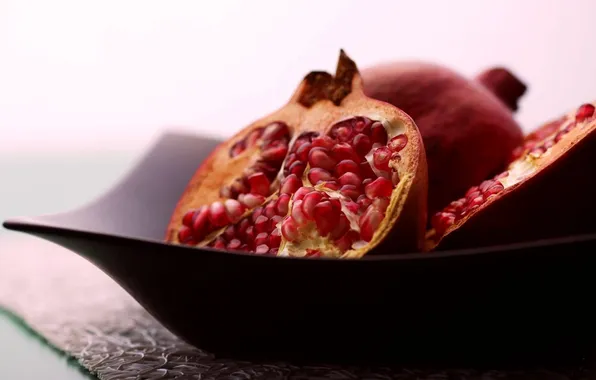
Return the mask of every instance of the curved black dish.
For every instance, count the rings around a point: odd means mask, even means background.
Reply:
[[[284,359],[450,365],[512,363],[530,363],[537,360],[562,361],[580,359],[591,352],[596,336],[596,310],[591,304],[593,291],[596,287],[596,235],[473,250],[397,256],[371,256],[352,261],[274,258],[170,245],[162,242],[169,217],[189,178],[218,141],[200,137],[170,133],[163,136],[126,178],[107,194],[84,208],[57,215],[12,219],[3,223],[6,228],[28,233],[64,246],[82,256],[107,273],[167,328],[190,343],[212,352],[239,356],[243,358],[262,357]]]

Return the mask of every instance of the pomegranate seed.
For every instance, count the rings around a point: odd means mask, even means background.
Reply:
[[[470,198],[470,195],[475,193],[480,190],[479,189],[477,186],[473,186],[466,192],[465,196],[466,198]]]
[[[309,181],[311,182],[311,184],[315,185],[320,181],[325,181],[330,180],[333,178],[331,174],[327,171],[321,168],[314,168],[310,169],[307,176]]]
[[[365,186],[364,193],[371,199],[378,197],[389,197],[391,194],[393,189],[393,185],[390,180],[380,177]]]
[[[209,213],[210,215],[209,207],[203,205],[195,214],[192,226],[193,234],[196,239],[200,240],[207,234],[209,225]]]
[[[349,211],[353,213],[357,213],[359,209],[360,206],[355,202],[351,201],[348,201],[344,203],[344,205]]]
[[[294,221],[299,224],[302,225],[308,222],[308,218],[304,212],[302,207],[303,203],[303,200],[298,200],[293,203],[291,215]]]
[[[182,224],[188,227],[191,227],[193,222],[194,217],[196,212],[196,210],[190,210],[184,215],[182,220]]]
[[[472,200],[482,195],[483,194],[479,191],[481,190],[476,190],[476,191],[469,193],[466,197],[467,200]]]
[[[363,178],[374,178],[377,176],[376,175],[369,163],[366,161],[364,161],[360,163],[360,174],[361,174]]]
[[[305,196],[302,204],[302,208],[304,212],[304,213],[308,218],[312,218],[313,216],[313,211],[316,205],[322,200],[323,196],[324,195],[320,192],[315,191],[310,193]]]
[[[261,157],[263,160],[277,162],[281,162],[285,158],[288,151],[288,147],[285,145],[281,145],[279,146],[273,147],[266,150],[262,152]]]
[[[578,109],[576,113],[575,120],[578,122],[582,122],[589,118],[593,116],[595,111],[595,107],[591,104],[588,103],[581,105]]]
[[[252,245],[254,241],[255,237],[255,231],[253,226],[249,226],[246,230],[245,234],[245,238],[247,243]]]
[[[361,159],[360,158],[349,144],[345,143],[341,143],[334,145],[331,151],[332,156],[338,161],[345,160],[352,160],[358,163]]]
[[[454,215],[457,214],[461,213],[466,204],[466,200],[467,199],[463,198],[455,201],[453,201],[442,211],[444,212],[453,213]]]
[[[230,148],[229,156],[233,158],[234,157],[240,154],[246,149],[245,142],[246,141],[242,140],[237,142]]]
[[[373,154],[373,162],[375,167],[380,170],[389,170],[389,164],[390,158],[392,154],[388,147],[384,146],[376,149]]]
[[[362,185],[365,186],[372,182],[372,178],[367,178],[362,181]]]
[[[241,218],[246,208],[238,201],[233,199],[229,199],[224,202],[224,205],[230,222],[234,223],[238,222]]]
[[[266,127],[262,135],[262,140],[267,141],[276,141],[281,139],[289,134],[289,130],[286,124],[281,122],[275,122]]]
[[[354,149],[360,156],[364,156],[371,150],[372,144],[371,139],[367,136],[364,134],[360,133],[355,136],[353,140]]]
[[[387,145],[392,152],[399,152],[407,145],[408,139],[406,135],[404,134],[399,134],[391,139]]]
[[[252,131],[246,138],[246,146],[249,147],[254,146],[258,139],[262,136],[264,129],[265,128],[257,128]]]
[[[248,177],[247,179],[250,186],[250,193],[265,196],[267,196],[269,192],[270,183],[268,178],[262,173],[255,173]]]
[[[357,133],[362,133],[366,135],[370,135],[372,122],[370,119],[364,117],[360,117],[354,124],[354,131]]]
[[[239,249],[242,244],[243,243],[239,240],[237,239],[233,239],[228,243],[227,248],[230,249],[236,250]]]
[[[359,222],[361,237],[363,240],[368,242],[371,241],[373,236],[384,217],[384,216],[380,211],[373,207],[369,207],[366,212],[362,216]]]
[[[321,147],[311,148],[308,158],[308,161],[311,167],[316,168],[321,168],[330,171],[334,168],[337,162],[332,158],[331,158],[327,149]]]
[[[298,189],[294,195],[294,201],[302,200],[306,194],[307,194],[313,191],[314,189],[311,187],[300,187],[302,188]]]
[[[276,203],[276,208],[278,216],[279,215],[285,216],[288,212],[289,208],[290,195],[286,194],[281,194],[278,199]]]
[[[244,237],[248,228],[251,227],[252,229],[252,227],[248,218],[249,217],[245,217],[238,223],[236,229],[237,231],[237,235],[240,237]]]
[[[276,228],[276,229],[272,231],[272,232],[269,236],[269,246],[273,248],[277,248],[280,246],[281,242],[281,234],[280,230]]]
[[[309,153],[312,147],[313,146],[309,143],[305,143],[298,148],[296,152],[297,158],[304,162],[308,160]]]
[[[281,181],[281,185],[280,192],[282,194],[292,194],[296,192],[302,185],[302,181],[298,180],[300,179],[294,174],[292,174],[287,177]]]
[[[360,170],[359,165],[355,162],[351,160],[343,160],[339,162],[335,168],[335,174],[339,177],[347,173],[352,173],[359,174]]]
[[[341,252],[344,252],[350,249],[351,249],[354,240],[358,239],[358,233],[355,231],[351,230],[347,232],[349,233],[344,234],[342,237],[335,241],[335,245],[339,248]]]
[[[390,203],[390,202],[389,198],[385,197],[379,197],[372,200],[372,202],[373,207],[374,207],[383,213],[385,212]]]
[[[332,203],[328,201],[324,201],[317,204],[313,209],[313,217],[315,221],[318,231],[321,236],[326,236],[336,227],[339,222],[340,212],[337,208],[333,207]]]
[[[341,187],[340,192],[341,194],[354,200],[356,200],[361,194],[361,193],[356,186],[352,185],[345,185]]]
[[[217,237],[213,244],[213,247],[219,249],[224,249],[226,248],[226,244],[224,240],[220,237]]]
[[[278,251],[278,248],[271,248],[269,252],[269,254],[274,255],[274,256],[277,255]]]
[[[229,225],[224,231],[221,236],[227,240],[228,241],[230,241],[235,238],[236,233],[234,225]]]
[[[340,186],[336,181],[325,181],[318,183],[321,185],[325,188],[329,190],[339,190]]]
[[[350,228],[350,224],[345,214],[341,213],[340,212],[339,217],[337,223],[333,228],[330,234],[330,238],[335,240],[338,239],[348,232]]]
[[[185,226],[181,226],[181,227],[178,232],[178,239],[181,243],[185,243],[190,240],[191,240],[192,236],[192,231],[189,227]]]
[[[294,153],[290,153],[292,154],[288,155],[284,164],[286,168],[289,168],[292,164],[298,160],[298,158],[296,154]]]
[[[298,225],[292,217],[287,217],[282,221],[281,232],[281,233],[286,240],[291,242],[296,240],[300,237],[298,229]]]
[[[328,136],[324,135],[312,139],[312,146],[315,147],[321,147],[325,148],[329,150],[336,144],[335,140]]]
[[[370,199],[365,195],[360,195],[357,200],[357,204],[360,206],[360,210],[363,211],[367,209],[372,203],[372,200]]]
[[[503,172],[493,178],[496,180],[501,179],[506,177],[510,174],[509,173],[508,171],[505,171]]]
[[[301,161],[295,161],[289,168],[289,174],[293,174],[299,177],[303,177],[302,176],[306,167],[305,163]]]
[[[336,138],[341,142],[346,142],[350,140],[352,136],[353,132],[353,128],[351,126],[344,123],[339,124],[338,122],[338,124],[334,126],[331,130],[331,136]]]
[[[483,195],[482,197],[481,195],[475,198],[474,198],[467,204],[468,210],[471,210],[480,206],[484,201]]]
[[[449,227],[454,224],[455,220],[455,215],[449,213],[443,212],[439,212],[433,216],[431,220],[431,224],[435,230],[435,233],[441,237]]]
[[[266,254],[269,252],[270,248],[265,244],[261,244],[256,247],[255,252],[257,254]]]
[[[340,176],[338,180],[341,185],[353,185],[359,187],[362,183],[362,181],[360,177],[356,174],[352,172],[346,172],[346,173]]]
[[[567,134],[566,131],[562,130],[557,133],[554,138],[554,142],[557,143]]]
[[[274,201],[270,201],[264,209],[262,215],[266,216],[267,218],[271,218],[276,215],[277,215],[276,205]]]
[[[254,244],[256,245],[267,244],[267,243],[269,239],[269,234],[265,232],[261,232],[255,237]]]
[[[279,170],[276,165],[270,165],[266,162],[264,161],[257,161],[254,166],[254,171],[250,174],[262,172],[269,180],[270,180],[276,176]],[[247,177],[251,175],[249,174],[248,173]]]
[[[504,190],[504,186],[499,182],[498,181],[493,184],[493,185],[486,189],[486,190],[483,194],[483,196],[484,200],[485,200],[491,196],[499,193]]]
[[[385,128],[381,122],[374,122],[371,127],[371,139],[373,144],[378,143],[382,145],[386,145],[388,137]]]
[[[264,232],[268,232],[269,228],[269,218],[268,218],[264,215],[260,215],[260,216],[256,218],[254,227],[256,232],[259,233]]]
[[[485,192],[488,188],[494,184],[496,182],[493,180],[486,180],[481,183],[478,188],[481,193]]]
[[[252,193],[248,193],[246,194],[240,194],[238,198],[238,201],[242,203],[249,208],[253,208],[260,205],[265,201],[265,197],[261,195],[251,194]]]
[[[229,223],[230,221],[227,215],[224,205],[221,202],[217,201],[212,203],[209,210],[209,222],[216,227],[221,227]]]

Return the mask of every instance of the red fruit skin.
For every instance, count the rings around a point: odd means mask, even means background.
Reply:
[[[428,210],[430,215],[441,209],[451,201],[465,194],[468,188],[503,170],[509,162],[512,151],[523,142],[523,133],[519,125],[513,118],[511,111],[502,100],[478,82],[470,80],[445,67],[425,62],[396,62],[383,64],[363,69],[362,74],[365,94],[373,98],[390,103],[402,109],[414,119],[421,133],[426,151],[429,176],[429,191]]]

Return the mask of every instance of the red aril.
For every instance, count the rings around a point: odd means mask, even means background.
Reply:
[[[427,178],[426,161],[421,137],[413,120],[401,110],[389,104],[366,97],[362,90],[362,81],[355,64],[341,51],[335,76],[319,71],[312,72],[304,78],[287,104],[271,114],[254,122],[223,143],[201,164],[175,208],[167,232],[167,241],[175,244],[252,252],[256,254],[301,257],[359,258],[371,251],[393,253],[417,251],[423,249],[426,220]],[[381,166],[375,166],[374,150],[388,151]]]
[[[527,137],[526,142],[520,145],[519,156],[501,173],[470,188],[465,196],[452,202],[432,217],[432,229],[428,232],[427,250],[478,247],[499,244],[506,244],[594,232],[596,228],[596,222],[593,216],[596,212],[596,202],[584,200],[583,193],[594,189],[594,180],[588,169],[596,159],[596,115],[591,111],[596,103],[587,103],[571,111],[563,117],[545,124]]]

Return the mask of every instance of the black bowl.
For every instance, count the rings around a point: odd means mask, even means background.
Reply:
[[[168,329],[186,341],[211,352],[239,357],[320,361],[449,365],[515,363],[532,363],[537,360],[566,361],[580,359],[591,351],[596,334],[596,309],[590,304],[596,284],[596,235],[584,236],[473,250],[385,256],[368,256],[360,260],[304,259],[265,257],[163,244],[165,228],[176,202],[197,166],[219,141],[190,135],[166,134],[127,177],[111,191],[85,208],[57,215],[12,219],[3,223],[6,228],[28,233],[61,245],[82,256],[107,273]]]

